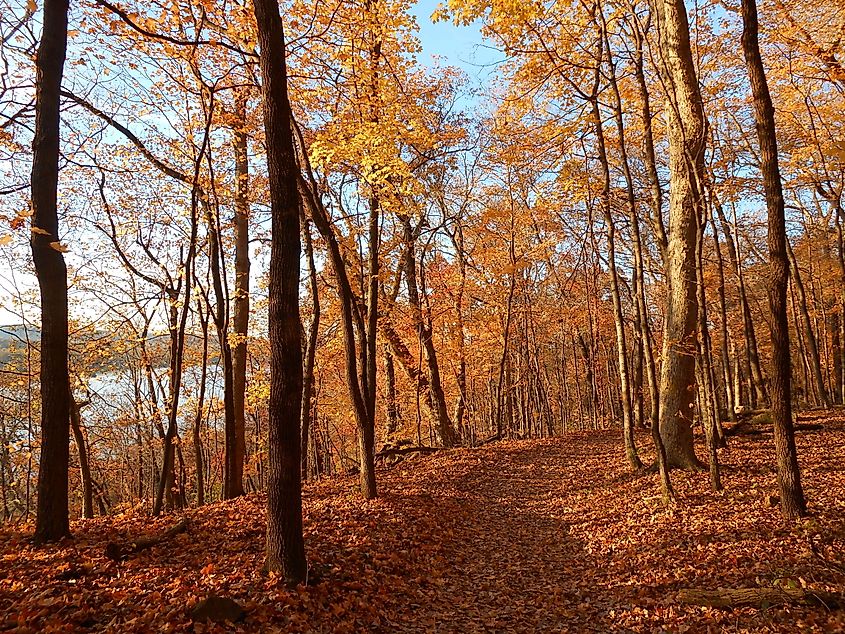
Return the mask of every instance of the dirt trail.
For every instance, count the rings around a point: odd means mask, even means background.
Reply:
[[[414,623],[392,623],[399,629],[411,631],[473,632],[493,631],[504,632],[607,631],[609,625],[596,605],[592,586],[597,561],[585,552],[582,543],[570,533],[566,507],[567,490],[584,484],[570,479],[567,469],[574,456],[559,442],[533,442],[486,449],[451,458],[459,462],[440,477],[436,475],[420,486],[443,511],[441,515],[446,532],[442,557],[435,562],[432,583],[424,585],[418,601],[417,618]],[[598,443],[595,451],[603,454]]]
[[[805,531],[784,527],[777,510],[763,502],[774,491],[771,439],[736,440],[722,456],[727,491],[719,495],[710,491],[706,474],[673,473],[681,505],[670,513],[662,507],[656,476],[635,476],[624,465],[618,433],[606,431],[574,434],[563,438],[508,443],[438,456],[426,463],[427,478],[417,486],[425,507],[440,508],[443,549],[430,563],[431,576],[406,598],[415,608],[412,619],[391,620],[393,630],[407,632],[509,632],[708,631],[743,632],[840,631],[843,615],[808,609],[716,611],[674,604],[673,595],[682,587],[708,588],[771,585],[779,579],[820,579],[820,571],[807,552]],[[839,545],[845,540],[845,502],[826,505],[831,483],[845,483],[845,446],[842,421],[830,421],[824,433],[798,435],[806,488],[818,527],[826,524]],[[386,477],[387,484],[407,482],[415,467],[406,467]],[[828,576],[828,588],[841,590],[843,580]],[[647,459],[649,439],[644,433],[638,440]],[[410,514],[411,499],[402,504]]]

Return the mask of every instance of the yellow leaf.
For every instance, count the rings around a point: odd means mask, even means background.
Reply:
[[[0,236],[0,246],[9,245],[12,241],[12,236],[10,235],[3,235],[5,236]]]
[[[41,228],[34,225],[31,227],[31,231],[33,234],[44,235],[50,235],[50,232],[49,232],[42,228]]]
[[[50,247],[57,251],[61,253],[67,253],[69,249],[67,246],[62,244],[58,241],[53,241],[55,242],[50,242]]]
[[[35,0],[27,0],[27,9],[30,13],[34,13],[37,9],[37,5]]]

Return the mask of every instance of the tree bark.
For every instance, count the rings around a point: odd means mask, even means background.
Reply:
[[[704,226],[699,234],[699,243],[696,259],[697,294],[699,307],[699,329],[697,362],[698,370],[698,389],[700,408],[700,412],[706,439],[711,486],[714,491],[721,491],[723,487],[721,481],[721,471],[719,463],[717,450],[719,438],[718,410],[715,406],[715,397],[712,379],[712,360],[707,311],[706,294],[704,281],[703,260]]]
[[[743,332],[745,343],[745,354],[743,360],[744,373],[748,383],[748,404],[754,409],[759,401],[766,402],[768,399],[759,360],[755,325],[751,315],[745,284],[745,279],[739,252],[738,236],[734,237],[735,223],[733,230],[727,218],[721,205],[716,198],[715,193],[711,191],[711,197],[725,237],[729,258],[736,274],[741,313],[743,321]],[[743,403],[741,399],[735,399],[735,405],[739,407]]]
[[[304,355],[302,400],[300,416],[301,451],[301,470],[303,481],[308,479],[308,458],[309,436],[312,414],[312,397],[314,390],[314,373],[317,342],[319,331],[321,311],[313,247],[309,225],[303,213],[301,223],[309,274],[309,279],[312,307],[312,316],[309,326]]]
[[[598,91],[601,75],[602,54],[604,41],[603,32],[600,31],[597,41],[597,54],[593,92],[591,99],[592,120],[602,177],[602,185],[600,195],[600,204],[607,230],[607,255],[616,339],[617,363],[622,411],[622,422],[625,452],[629,465],[636,470],[643,467],[637,452],[634,435],[627,344],[619,287],[618,272],[616,267],[615,224],[612,216],[610,200],[610,171],[607,156],[601,115],[598,98]]]
[[[223,495],[224,499],[232,499],[243,494],[243,464],[238,455],[234,399],[234,378],[232,349],[228,335],[229,320],[228,313],[229,298],[223,283],[223,273],[221,263],[220,236],[218,228],[218,214],[213,211],[212,205],[208,202],[203,202],[208,235],[208,255],[212,278],[212,286],[215,298],[214,309],[211,314],[217,333],[223,372],[224,435],[225,449]]]
[[[385,395],[386,423],[386,437],[388,441],[391,441],[398,431],[400,423],[396,389],[395,368],[394,358],[388,343],[383,346],[383,356],[385,368],[386,396]]]
[[[188,527],[188,522],[187,518],[182,518],[175,524],[158,535],[152,536],[142,536],[135,540],[124,543],[110,542],[106,545],[105,551],[105,555],[114,561],[120,561],[138,553],[162,543],[186,531]]]
[[[706,125],[703,106],[690,45],[688,18],[683,0],[657,0],[661,47],[665,59],[663,73],[667,79],[668,99],[670,178],[670,217],[666,267],[666,279],[668,286],[661,375],[660,432],[665,448],[669,467],[701,468],[693,449],[692,418],[695,349],[698,312],[695,277],[696,249],[703,204],[704,160]]]
[[[372,499],[378,496],[375,475],[375,418],[377,367],[378,292],[381,206],[378,196],[372,191],[370,198],[370,205],[368,227],[368,242],[369,246],[367,280],[366,326],[359,329],[361,336],[360,351],[364,353],[361,361],[362,383],[366,416],[358,427],[358,444],[360,460],[360,469],[359,474],[361,491],[364,499]],[[377,51],[373,55],[377,60],[378,56]]]
[[[644,270],[642,248],[633,177],[631,173],[625,136],[622,100],[616,77],[616,67],[607,31],[605,17],[602,12],[602,29],[609,71],[609,81],[612,92],[621,166],[625,181],[626,201],[632,236],[632,249],[634,258],[633,293],[632,301],[636,304],[636,312],[640,318],[636,320],[640,342],[638,354],[645,365],[651,400],[651,416],[655,417],[659,416],[658,409],[654,404],[659,398],[644,287]],[[634,420],[630,421],[630,429],[626,434],[626,449],[628,460],[634,468],[641,468],[642,464],[637,453],[633,432]],[[637,390],[632,390],[631,395],[636,404],[637,419],[642,417],[642,363],[638,363],[635,379]],[[612,285],[616,287],[614,303],[619,302],[619,286],[615,269],[612,274]],[[608,213],[610,180],[609,170],[602,169],[608,192]],[[659,210],[661,194],[653,191],[652,196],[657,197],[657,201],[653,200],[653,210]],[[603,139],[601,140],[599,154],[606,162],[606,153]],[[623,342],[621,348],[627,355],[627,347],[624,340],[624,321],[622,327]],[[621,301],[619,307],[613,309],[621,315]],[[611,221],[608,231],[614,231]],[[619,344],[619,336],[617,332],[617,344]],[[620,369],[623,361],[620,356]],[[634,411],[630,416],[634,419]],[[615,259],[615,245],[613,250]]]
[[[208,324],[209,320],[207,314],[204,314],[199,301],[197,306],[203,337],[201,367],[201,373],[199,385],[199,393],[197,399],[197,406],[192,433],[192,438],[195,455],[195,474],[197,494],[197,506],[203,506],[205,502],[205,470],[201,432],[201,427],[204,416],[204,411],[208,360]]]
[[[297,164],[291,127],[291,109],[288,96],[284,35],[277,0],[253,0],[258,35],[272,226],[271,251],[268,286],[269,302],[268,325],[270,344],[270,386],[268,432],[267,516],[266,568],[281,575],[287,583],[293,585],[306,581],[307,571],[302,525],[300,439],[299,418],[301,409],[303,372],[299,308],[299,264],[301,248],[299,234],[300,203],[297,182]]]
[[[35,542],[53,542],[69,535],[68,499],[69,421],[71,410],[68,365],[68,320],[67,271],[60,244],[57,198],[59,167],[60,125],[60,92],[67,46],[68,0],[44,0],[43,31],[36,58],[35,123],[31,180],[32,216],[31,248],[40,290],[41,308],[41,353],[40,374],[41,396],[41,440]]]
[[[759,50],[756,0],[742,0],[741,7],[743,21],[742,46],[751,83],[757,132],[761,157],[761,168],[768,212],[768,241],[770,274],[769,287],[770,329],[772,344],[772,371],[771,398],[778,480],[781,496],[781,511],[786,520],[806,515],[806,504],[802,488],[793,428],[791,398],[791,366],[786,296],[789,273],[788,246],[785,224],[785,211],[779,167],[774,111]]]
[[[668,240],[663,218],[663,192],[657,168],[650,100],[650,96],[644,70],[644,46],[646,34],[637,17],[634,16],[632,32],[635,44],[633,58],[633,62],[638,91],[640,98],[640,112],[643,123],[645,158],[651,205],[650,212],[650,222],[661,256],[664,267],[668,260]],[[659,404],[654,406],[653,416],[658,416],[657,409]]]
[[[184,300],[179,314],[177,305],[180,295],[180,289],[171,289],[169,294],[170,364],[169,370],[170,376],[169,399],[167,410],[168,423],[163,439],[161,471],[152,512],[155,517],[160,514],[165,504],[171,509],[175,506],[173,494],[176,483],[175,476],[179,403],[181,391],[185,334],[190,305],[192,272],[195,253],[197,218],[197,198],[195,190],[192,196],[191,215],[192,233],[189,239],[189,250],[183,267],[184,275],[180,286],[184,285]],[[181,493],[176,494],[181,499]]]
[[[678,592],[677,598],[678,602],[687,604],[718,608],[731,608],[747,606],[753,606],[763,609],[773,606],[796,604],[818,606],[822,606],[828,609],[833,609],[842,606],[843,602],[841,597],[833,593],[812,591],[801,588],[722,588],[715,590],[683,589]]]
[[[70,420],[75,443],[77,447],[83,493],[82,519],[92,519],[94,516],[93,497],[93,485],[89,459],[89,455],[87,443],[81,421],[81,409],[86,403],[79,402],[74,399],[71,392],[71,416]]]
[[[229,338],[232,358],[232,392],[234,423],[234,438],[233,481],[243,483],[243,473],[246,450],[245,427],[246,364],[248,349],[248,338],[250,295],[249,221],[250,217],[248,139],[245,131],[247,91],[241,90],[235,97],[237,124],[233,130],[233,145],[235,160],[235,175],[236,181],[234,227],[235,239],[235,282],[233,308],[232,333]]]
[[[347,268],[338,240],[325,209],[317,195],[317,188],[304,151],[304,144],[299,134],[301,145],[303,149],[302,157],[308,172],[309,180],[300,177],[299,182],[300,192],[309,210],[316,227],[326,243],[335,276],[337,293],[340,302],[341,324],[344,348],[346,382],[358,429],[374,424],[367,409],[361,377],[366,369],[359,370],[355,333],[355,297],[350,284]],[[376,495],[377,491],[361,491],[365,496],[369,494]],[[366,346],[363,335],[358,345]],[[363,329],[359,327],[359,333],[364,333]],[[374,452],[372,456],[374,466]]]
[[[797,306],[804,332],[804,343],[811,374],[818,399],[818,403],[823,407],[830,408],[830,401],[822,372],[817,340],[809,312],[805,288],[803,284],[799,267],[792,248],[787,241],[786,248],[788,259],[788,266],[791,265],[791,272],[793,284],[798,296],[798,306]]]
[[[460,276],[459,286],[454,299],[457,320],[456,329],[458,352],[458,359],[456,377],[458,389],[458,396],[456,401],[454,418],[456,430],[459,440],[465,440],[467,436],[464,423],[466,411],[467,392],[466,349],[466,338],[464,314],[464,299],[466,287],[466,256],[464,243],[463,230],[460,219],[458,218],[454,232],[451,236],[459,268]]]
[[[397,214],[403,226],[404,250],[402,260],[412,318],[425,356],[429,387],[434,408],[436,430],[439,441],[445,447],[452,447],[459,443],[450,418],[440,376],[439,363],[434,345],[432,328],[424,316],[419,293],[415,244],[417,235],[409,217],[401,214]]]
[[[831,313],[830,318],[831,346],[831,362],[832,368],[830,384],[831,382],[832,402],[838,404],[842,404],[842,374],[843,370],[842,361],[842,352],[841,329],[840,321],[841,319],[840,307],[836,307],[836,312]]]
[[[837,252],[840,276],[839,321],[839,331],[838,335],[839,347],[839,354],[835,356],[834,363],[837,387],[836,394],[838,395],[837,404],[845,404],[845,235],[843,237],[842,218],[845,214],[841,206],[837,204],[835,210],[835,219],[837,239]]]
[[[734,379],[730,354],[730,340],[725,289],[724,262],[721,249],[718,228],[715,222],[712,222],[714,243],[719,284],[718,289],[720,325],[722,373],[727,417],[729,421],[734,421],[736,417],[736,403],[734,398],[733,383]]]

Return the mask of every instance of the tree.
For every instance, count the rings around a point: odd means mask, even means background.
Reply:
[[[668,130],[670,162],[670,207],[666,273],[668,286],[661,372],[660,430],[670,467],[698,468],[700,464],[694,453],[692,427],[696,338],[698,313],[696,294],[696,251],[700,220],[703,216],[704,158],[706,127],[703,105],[691,49],[688,19],[683,0],[656,0],[663,65],[661,69],[666,79],[669,123]]]
[[[607,230],[607,252],[617,349],[617,360],[622,406],[622,423],[626,458],[633,469],[640,469],[642,464],[637,452],[634,435],[628,352],[622,307],[616,255],[616,230],[611,207],[611,178],[599,101],[599,90],[601,79],[601,70],[606,56],[612,74],[616,74],[609,47],[605,50],[605,44],[607,40],[606,23],[603,14],[596,20],[596,13],[601,12],[597,4],[592,8],[593,18],[597,22],[596,55],[593,89],[589,99],[591,103],[592,120],[602,177],[600,204]]]
[[[229,463],[232,467],[232,493],[243,493],[243,474],[245,454],[245,401],[250,299],[249,294],[250,281],[249,232],[250,206],[249,197],[249,162],[246,123],[247,89],[239,89],[235,97],[235,124],[233,130],[233,144],[235,163],[235,283],[232,331],[229,335],[232,351],[234,435],[233,460]]]
[[[57,200],[60,138],[60,95],[67,44],[68,0],[45,0],[42,35],[36,59],[36,80],[35,123],[31,185],[33,214],[31,232],[31,248],[41,295],[41,446],[35,538],[37,542],[57,541],[69,534],[68,498],[69,431],[71,400],[68,367],[68,315],[67,272],[60,240]]]
[[[269,299],[270,384],[268,445],[269,449],[268,482],[266,568],[279,573],[289,585],[305,581],[307,573],[302,524],[299,421],[302,395],[303,369],[299,312],[299,261],[300,257],[298,171],[291,125],[292,118],[287,86],[287,74],[283,27],[276,0],[254,0],[253,4],[258,34],[272,223],[272,243],[268,285]]]
[[[768,219],[768,241],[770,274],[769,289],[770,331],[772,343],[772,379],[770,392],[781,509],[784,518],[792,519],[806,514],[806,504],[801,483],[792,419],[791,365],[786,295],[789,273],[788,249],[785,222],[785,209],[779,165],[774,110],[759,49],[756,0],[742,0],[741,9],[743,22],[742,45],[752,90]]]

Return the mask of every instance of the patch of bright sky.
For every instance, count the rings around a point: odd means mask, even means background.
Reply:
[[[476,98],[469,100],[477,102],[479,94],[484,94],[492,81],[499,65],[505,58],[504,54],[493,46],[491,42],[482,37],[480,20],[465,26],[456,26],[450,21],[432,22],[431,16],[442,0],[419,0],[411,10],[419,26],[419,38],[423,49],[418,58],[418,62],[425,66],[454,66],[463,70],[467,75]]]

